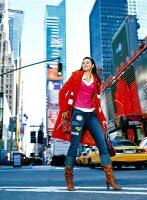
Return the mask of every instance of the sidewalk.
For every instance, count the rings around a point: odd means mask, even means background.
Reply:
[[[0,165],[0,170],[4,170],[9,169],[7,170],[12,169],[29,169],[33,167],[31,166],[22,166],[18,167],[20,166],[16,167],[18,166],[12,166],[14,165],[8,166]]]
[[[12,169],[14,167],[12,166],[8,166],[0,165],[0,170],[5,169]]]
[[[44,170],[54,169],[55,167],[56,166],[44,165],[32,165],[22,166],[18,167],[20,166],[16,167],[18,166],[12,166],[14,165],[8,166],[0,165],[0,170],[4,170],[9,169],[7,170],[12,169],[46,169]]]

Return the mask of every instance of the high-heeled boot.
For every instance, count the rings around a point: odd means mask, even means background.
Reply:
[[[106,177],[106,181],[107,189],[109,189],[109,184],[115,189],[113,190],[118,190],[123,189],[118,185],[116,184],[114,175],[112,167],[112,165],[111,164],[103,166],[104,172],[105,170]]]
[[[67,188],[67,190],[72,191],[76,190],[74,189],[73,180],[73,167],[69,166],[66,166],[65,169],[65,174],[64,174],[66,182]]]

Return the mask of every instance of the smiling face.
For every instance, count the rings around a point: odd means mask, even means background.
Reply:
[[[87,58],[85,59],[84,59],[82,63],[82,67],[85,72],[91,72],[93,67],[94,67],[94,66],[91,61],[91,60]]]

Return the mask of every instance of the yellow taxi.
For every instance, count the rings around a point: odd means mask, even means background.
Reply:
[[[76,164],[79,165],[88,165],[89,161],[87,160],[89,160],[89,156],[91,152],[91,150],[92,149],[88,148],[87,149],[80,153],[80,154],[76,159]]]
[[[141,169],[147,162],[147,153],[146,153],[144,148],[138,146],[133,142],[129,140],[112,140],[112,144],[116,151],[116,155],[112,157],[111,158],[113,167],[114,166],[115,168],[115,166],[120,169],[123,166],[135,166],[136,169]],[[100,166],[101,164],[99,155],[99,151],[98,150],[96,151],[91,153],[89,157],[89,164],[91,168],[95,167],[96,166]]]
[[[147,153],[147,137],[146,137],[142,139],[139,145],[140,147],[144,148]]]
[[[89,158],[92,152],[96,150],[94,149],[98,149],[96,147],[93,147],[89,148],[85,148],[87,149],[80,153],[80,154],[76,159],[76,164],[79,165],[89,165]]]

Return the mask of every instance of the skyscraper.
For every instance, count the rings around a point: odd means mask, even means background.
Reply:
[[[1,73],[0,80],[0,84],[1,92],[4,92],[6,96],[10,110],[13,115],[15,111],[15,78],[14,73],[10,73],[6,74],[5,73],[7,73],[9,71],[14,70],[13,54],[10,48],[9,34],[8,29],[9,31],[8,24],[8,1],[1,0],[0,3],[0,14],[2,18],[1,17],[0,26],[0,36],[1,34],[0,41],[0,69]],[[3,75],[1,74],[5,74],[6,75]]]
[[[112,56],[112,44],[111,46],[113,36],[120,26],[125,19],[128,13],[128,7],[127,0],[111,0],[113,1],[107,0],[96,0],[96,1],[90,14],[89,20],[90,26],[89,24],[90,30],[90,46],[91,56],[95,59],[96,63],[96,65],[102,67],[103,69],[103,80],[106,80],[111,74],[115,74],[115,73]]]
[[[58,57],[58,56],[62,58],[61,59],[63,66],[64,70],[63,71],[63,79],[65,79],[65,74],[66,67],[65,69],[66,63],[66,24],[65,5],[65,0],[63,0],[58,6],[54,6],[48,5],[46,7],[45,29],[46,38],[45,45],[46,51],[45,49],[47,59]],[[52,62],[52,64],[55,64],[57,62]]]
[[[9,36],[12,52],[13,52],[14,60],[18,59],[20,57],[21,47],[21,42],[22,32],[23,24],[24,12],[20,10],[16,10],[10,9],[8,10],[9,12]]]
[[[65,0],[63,0],[59,5],[55,6],[47,5],[46,7],[45,28],[45,47],[46,59],[52,59],[60,57],[61,59],[62,64],[63,68],[62,73],[63,71],[62,76],[58,76],[57,73],[57,60],[50,61],[47,65],[47,75],[48,73],[47,80],[46,88],[47,96],[47,131],[50,136],[51,134],[57,117],[58,111],[58,93],[61,87],[64,80],[65,80],[66,70],[66,23],[65,4]]]

